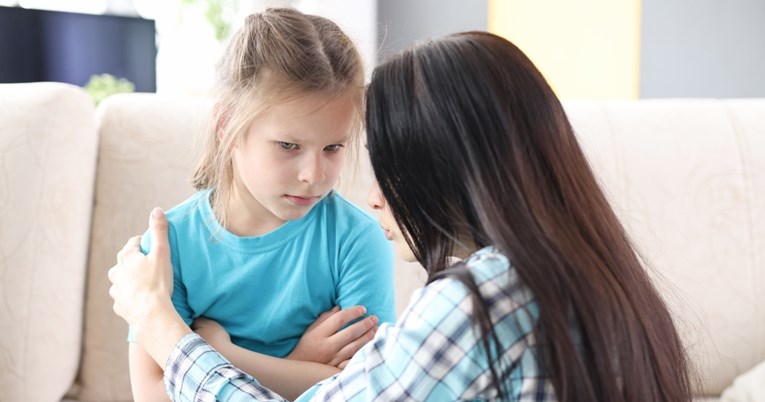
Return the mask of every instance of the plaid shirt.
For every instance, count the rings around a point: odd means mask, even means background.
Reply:
[[[360,350],[341,373],[319,383],[300,396],[297,400],[368,401],[407,401],[497,400],[497,392],[493,386],[487,356],[471,318],[472,303],[469,291],[457,279],[447,278],[436,281],[417,291],[395,326],[382,324],[374,339]],[[505,399],[515,401],[556,401],[551,383],[539,370],[532,330],[538,315],[538,310],[529,291],[521,286],[506,257],[491,247],[477,252],[465,261],[487,303],[499,342],[500,358],[495,360],[495,366],[505,386]],[[165,382],[168,394],[175,401],[284,401],[282,397],[261,385],[252,377],[235,368],[196,334],[190,334],[180,340],[168,360],[165,373]]]

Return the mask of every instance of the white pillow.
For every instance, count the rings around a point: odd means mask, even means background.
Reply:
[[[747,372],[739,376],[734,380],[733,384],[724,391],[721,396],[720,402],[760,402],[765,401],[765,361]]]

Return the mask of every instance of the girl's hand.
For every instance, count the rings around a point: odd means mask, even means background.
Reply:
[[[367,317],[341,330],[344,325],[363,316],[367,310],[362,306],[355,306],[341,311],[337,306],[331,310],[321,314],[314,323],[310,325],[301,338],[298,344],[286,358],[294,360],[309,361],[331,365],[343,369],[352,356],[362,347],[373,338],[377,328],[378,318],[374,316]]]
[[[225,350],[227,346],[231,344],[230,336],[223,326],[216,321],[201,317],[194,320],[191,327],[193,331],[199,335],[209,344],[219,352]]]

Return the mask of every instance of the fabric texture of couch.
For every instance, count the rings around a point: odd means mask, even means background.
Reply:
[[[0,320],[0,401],[131,401],[127,365],[126,324],[113,314],[106,273],[127,237],[144,232],[150,209],[155,206],[169,208],[193,193],[188,180],[195,162],[195,145],[212,105],[209,99],[141,94],[114,95],[95,108],[85,93],[77,87],[56,83],[0,84]],[[716,400],[735,378],[765,360],[765,100],[676,99],[624,101],[569,101],[563,103],[582,144],[613,205],[646,260],[646,265],[671,306],[697,372],[699,400]],[[357,173],[348,168],[338,190],[366,209],[366,195],[373,179],[364,155]],[[404,308],[412,291],[423,284],[426,275],[418,265],[396,261],[397,310]]]

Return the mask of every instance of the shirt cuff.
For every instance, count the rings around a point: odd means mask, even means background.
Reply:
[[[193,332],[182,337],[175,346],[166,363],[164,378],[167,395],[174,401],[286,401],[281,396],[259,384],[257,380],[232,366],[230,362],[217,352],[198,335]]]
[[[164,380],[167,394],[173,401],[194,400],[193,395],[184,395],[184,389],[196,390],[209,375],[211,371],[223,366],[231,364],[225,358],[218,353],[196,333],[189,333],[180,339],[167,359],[164,374]],[[184,386],[184,383],[191,383]]]

